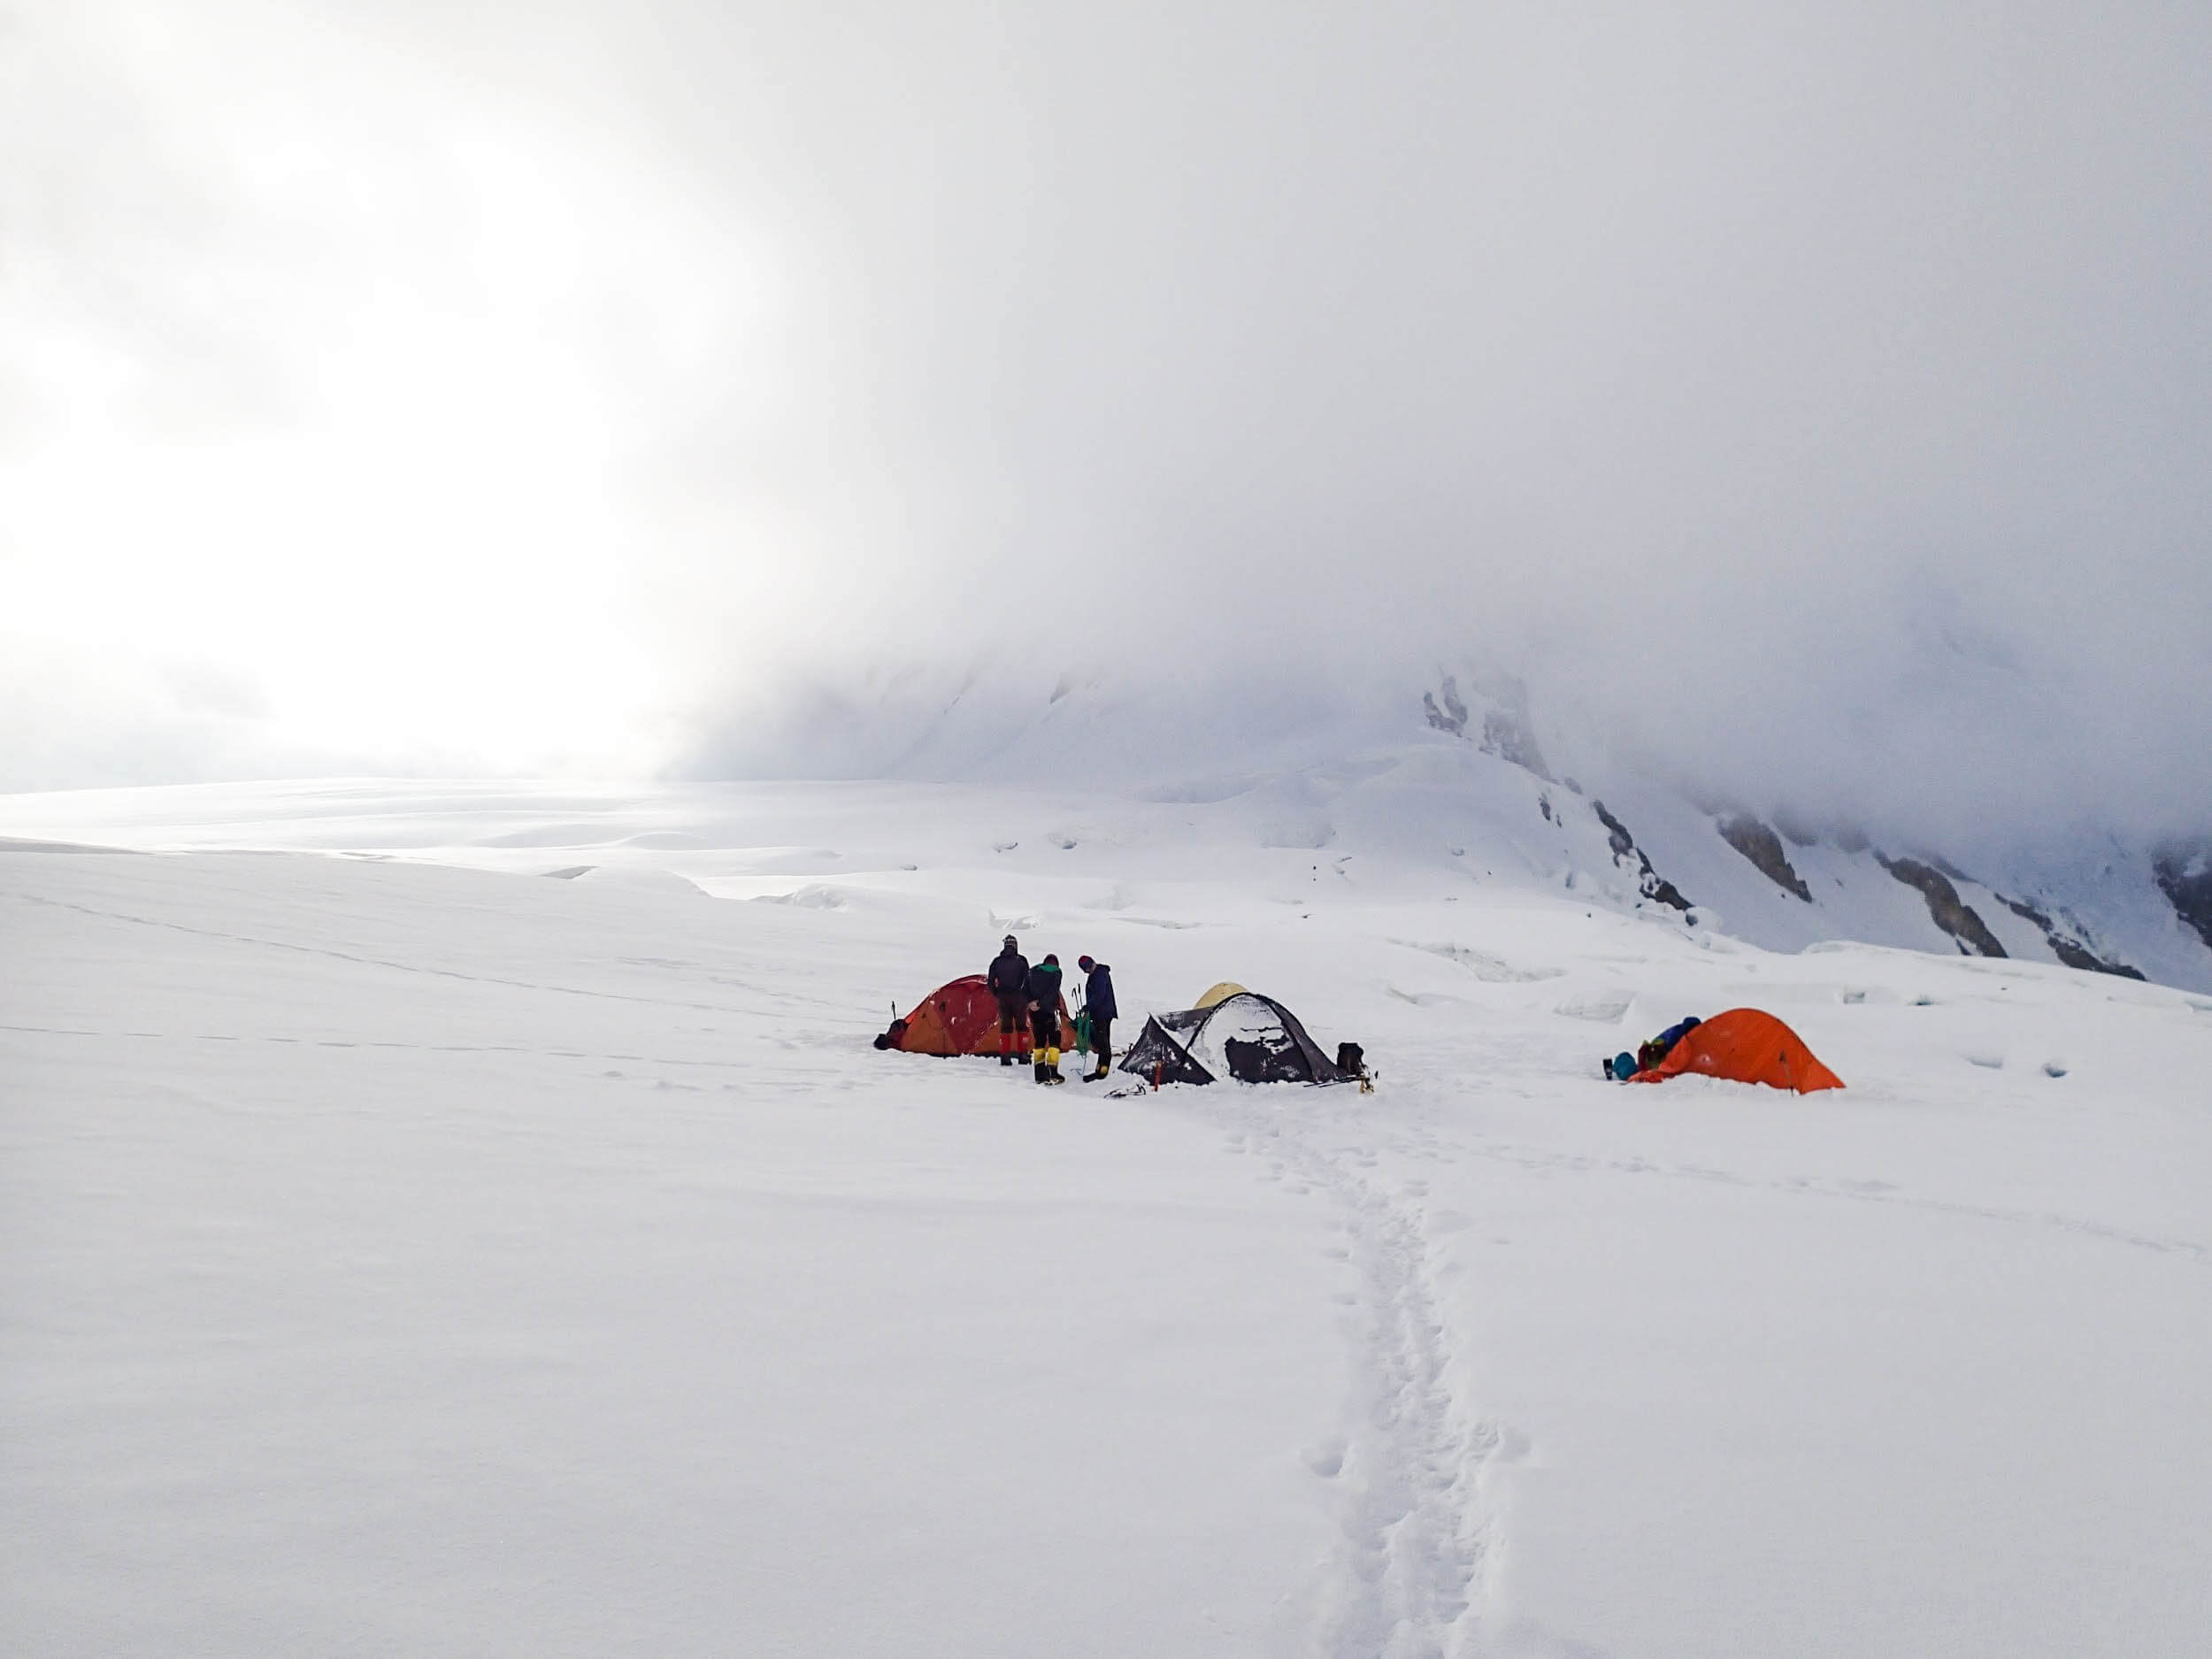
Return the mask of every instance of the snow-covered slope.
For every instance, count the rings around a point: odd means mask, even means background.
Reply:
[[[784,739],[819,774],[1088,788],[1211,805],[1243,797],[1296,834],[1330,835],[1341,851],[1365,825],[1372,844],[1418,863],[1448,849],[1516,879],[1569,888],[1606,907],[1695,909],[1698,923],[1778,950],[1838,938],[1949,953],[2020,957],[2212,990],[2212,843],[2039,824],[1984,823],[1970,847],[1930,845],[1925,835],[1808,818],[1770,799],[1743,801],[1701,781],[1696,757],[1629,752],[1571,702],[1555,707],[1509,675],[1442,672],[1424,689],[1387,663],[1322,677],[1245,680],[1225,688],[1194,671],[1188,680],[1131,679],[1107,664],[1072,672],[1033,663],[953,680],[902,674],[810,704],[802,740]],[[743,767],[743,746],[723,756]]]
[[[1653,864],[1714,910],[1696,926],[1643,894],[1584,797],[1442,731],[1346,763],[1126,795],[895,782],[642,789],[324,783],[0,800],[0,1382],[10,1402],[1,1624],[28,1652],[711,1653],[2185,1655],[2212,1624],[2208,1190],[2212,998],[2059,965],[1837,943],[1778,955],[1723,933],[1722,860]],[[866,1037],[943,978],[978,969],[1009,927],[1032,949],[1105,957],[1133,1016],[1230,977],[1285,1000],[1324,1045],[1364,1043],[1379,1090],[1036,1090],[1022,1070],[873,1052]],[[1690,1079],[1655,1089],[1606,1085],[1597,1058],[1676,1018],[1747,1002],[1781,1013],[1850,1087],[1806,1100]],[[1639,848],[1671,833],[1658,803],[1620,797]],[[1809,888],[1855,872],[1789,849]]]

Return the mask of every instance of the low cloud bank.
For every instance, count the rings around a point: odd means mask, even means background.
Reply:
[[[1300,731],[1348,741],[1409,710],[1441,664],[1493,664],[1624,757],[1757,801],[1924,826],[2076,820],[2165,831],[2212,825],[2211,335],[2202,323],[2202,250],[2212,243],[2212,18],[2039,2],[1997,18],[1884,4],[1791,11],[1713,3],[1594,25],[1554,7],[1357,15],[1329,7],[797,9],[697,4],[442,8],[332,0],[300,12],[211,9],[183,41],[150,5],[30,6],[6,47],[25,96],[0,127],[0,211],[20,257],[0,274],[0,473],[19,507],[0,543],[0,601],[47,667],[0,669],[18,785],[330,764],[757,775],[984,766],[1071,697],[1093,754],[1291,750]]]

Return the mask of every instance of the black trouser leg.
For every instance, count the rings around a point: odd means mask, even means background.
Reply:
[[[1102,1079],[1110,1070],[1112,1051],[1110,1037],[1112,1022],[1110,1018],[1103,1019],[1093,1017],[1091,1033],[1096,1061],[1095,1076]]]
[[[1032,1018],[1037,1077],[1040,1081],[1046,1080],[1056,1069],[1058,1056],[1059,1021],[1057,1010],[1040,1009],[1033,1013]]]

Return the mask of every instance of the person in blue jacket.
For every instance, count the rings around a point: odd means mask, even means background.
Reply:
[[[1702,1022],[1699,1017],[1691,1016],[1664,1030],[1639,1050],[1639,1070],[1647,1070],[1660,1064],[1680,1040]]]
[[[1087,955],[1079,957],[1079,967],[1086,975],[1086,1009],[1089,1016],[1090,1036],[1096,1056],[1096,1070],[1085,1075],[1085,1080],[1102,1080],[1109,1075],[1111,1059],[1111,1025],[1118,1013],[1110,967]]]
[[[1675,1045],[1702,1022],[1700,1017],[1691,1016],[1669,1027],[1654,1038],[1641,1044],[1633,1056],[1624,1052],[1603,1062],[1603,1071],[1608,1078],[1624,1081],[1662,1064]]]

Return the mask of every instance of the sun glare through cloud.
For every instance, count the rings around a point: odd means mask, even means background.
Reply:
[[[0,274],[0,335],[10,372],[0,472],[10,510],[0,557],[16,675],[60,675],[95,708],[184,733],[184,766],[326,765],[635,768],[641,724],[670,691],[634,580],[668,557],[650,494],[653,447],[727,400],[726,379],[762,372],[746,345],[769,319],[776,276],[763,243],[686,198],[681,181],[611,145],[567,135],[545,111],[456,88],[400,50],[276,16],[254,51],[133,12],[66,41],[76,84],[33,89],[50,107],[92,92],[133,116],[86,160],[41,142],[40,166],[10,188],[11,220],[48,234]],[[178,689],[215,680],[234,688],[215,703]]]
[[[1172,680],[1218,710],[1307,684],[1408,700],[1443,662],[1479,658],[1603,723],[1623,749],[1729,774],[1712,781],[1918,820],[2096,811],[2177,826],[2212,813],[2189,757],[2212,742],[2212,599],[2203,580],[2212,346],[2201,327],[2205,30],[2185,14],[2040,4],[2011,21],[1886,5],[1778,15],[1723,3],[1606,19],[1507,8],[1374,15],[1220,4],[1166,23],[1080,6],[800,13],[694,4],[443,8],[348,0],[27,7],[7,41],[0,303],[0,578],[16,784],[315,770],[866,771],[956,694],[1039,708],[1062,681],[1138,699]]]

